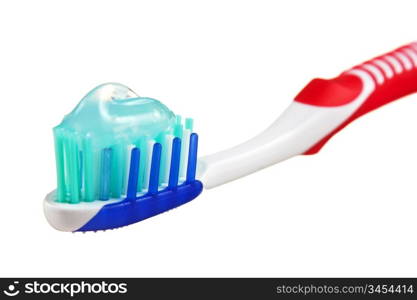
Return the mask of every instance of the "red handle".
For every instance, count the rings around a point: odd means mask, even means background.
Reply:
[[[361,92],[363,88],[363,82],[359,77],[352,74],[351,70],[359,70],[369,75],[372,79],[375,85],[374,90],[355,112],[339,126],[328,135],[303,154],[313,154],[318,152],[331,137],[351,122],[361,116],[379,107],[412,93],[417,92],[417,43],[412,43],[380,56],[354,67],[350,70],[333,79],[328,80],[322,79],[314,79],[296,96],[295,101],[311,105],[325,107],[332,107],[345,105],[355,100]]]

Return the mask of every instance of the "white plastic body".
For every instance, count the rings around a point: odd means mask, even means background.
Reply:
[[[76,205],[73,204],[56,202],[55,197],[55,191],[53,191],[47,195],[44,200],[44,213],[49,224],[57,230],[73,232],[85,225],[89,220],[97,214],[97,213],[104,205],[120,201],[120,199],[113,199],[105,201],[82,202]]]
[[[203,184],[205,188],[212,188],[247,175],[294,156],[305,152],[343,123],[347,119],[363,104],[375,88],[375,83],[369,74],[359,69],[354,69],[348,72],[360,78],[363,83],[363,89],[356,99],[345,105],[334,107],[321,107],[294,102],[284,112],[270,127],[257,136],[235,147],[213,154],[198,159],[197,177]]]

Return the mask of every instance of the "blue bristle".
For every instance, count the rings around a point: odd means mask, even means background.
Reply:
[[[160,143],[156,142],[148,151],[152,151],[150,169],[147,168],[146,172],[150,171],[149,175],[148,194],[136,194],[139,188],[138,179],[140,175],[140,171],[143,166],[141,161],[144,154],[142,147],[136,147],[131,150],[131,154],[126,197],[123,201],[110,203],[106,205],[86,224],[76,231],[86,231],[115,228],[131,224],[146,219],[183,204],[189,202],[201,193],[203,187],[201,182],[196,179],[196,173],[198,142],[198,134],[192,133],[189,138],[188,161],[186,168],[186,180],[179,185],[179,177],[181,160],[182,140],[178,137],[172,138],[171,158],[167,157],[170,163],[168,183],[168,187],[160,190],[159,178],[162,171],[161,158],[163,147]],[[100,194],[101,196],[105,186],[111,184],[105,180],[110,180],[109,167],[112,160],[112,149],[107,148],[102,151]]]
[[[161,134],[157,137],[156,141],[161,144],[161,157],[160,166],[161,174],[159,177],[159,185],[163,183],[164,178],[165,177],[161,175],[164,174],[164,171],[166,167],[167,159],[167,151],[166,134]]]
[[[153,148],[150,173],[149,181],[148,194],[155,194],[158,192],[159,178],[161,154],[162,147],[160,143],[155,143],[153,147]]]
[[[99,199],[102,200],[109,200],[110,188],[111,164],[112,148],[106,148],[102,150],[101,157],[101,169],[100,184]]]
[[[138,182],[138,186],[137,191],[140,192],[142,191],[145,185],[145,181],[146,173],[145,175],[146,169],[148,162],[147,160],[148,154],[147,140],[146,137],[141,137],[138,142],[137,144],[138,148],[140,148],[141,155],[140,156],[140,163],[141,168],[139,168]]]
[[[176,187],[178,184],[179,172],[180,162],[181,146],[181,142],[180,138],[176,137],[173,139],[172,146],[171,160],[170,169],[168,187],[171,189]]]
[[[139,169],[140,153],[139,149],[135,147],[135,148],[132,149],[131,154],[130,166],[128,182],[127,193],[127,199],[131,200],[136,198],[138,183]]]
[[[188,162],[187,169],[186,182],[191,182],[195,180],[196,172],[197,159],[198,141],[198,136],[195,132],[190,135],[189,147]]]

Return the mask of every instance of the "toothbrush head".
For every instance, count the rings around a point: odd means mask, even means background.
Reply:
[[[140,97],[124,85],[110,83],[98,86],[86,95],[71,113],[65,116],[61,124],[54,128],[57,181],[57,189],[46,196],[44,203],[44,209],[47,220],[54,228],[64,231],[91,231],[111,229],[128,225],[153,216],[176,207],[190,201],[202,192],[202,184],[195,179],[197,158],[198,140],[197,134],[192,132],[193,123],[192,119],[186,119],[183,123],[180,116],[176,116],[164,105],[155,99]]]

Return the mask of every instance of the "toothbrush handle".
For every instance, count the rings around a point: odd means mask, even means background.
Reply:
[[[296,155],[317,153],[331,137],[351,122],[364,114],[392,101],[417,91],[417,43],[412,43],[356,66],[332,79],[314,79],[296,96],[295,100],[271,126],[257,136],[237,146],[199,159],[197,171],[197,178],[201,180],[206,188],[211,188],[236,179]]]
[[[309,105],[320,107],[339,107],[354,102],[356,98],[364,89],[365,81],[359,76],[357,76],[357,72],[363,72],[373,80],[373,90],[355,111],[336,128],[306,151],[304,154],[314,154],[318,152],[331,137],[350,123],[361,116],[386,104],[410,94],[417,92],[417,43],[411,43],[386,54],[382,55],[356,66],[333,79],[314,79],[296,96],[295,101]]]

